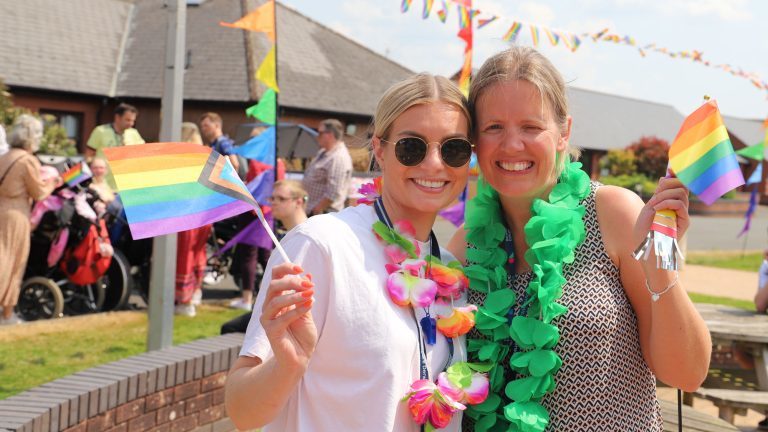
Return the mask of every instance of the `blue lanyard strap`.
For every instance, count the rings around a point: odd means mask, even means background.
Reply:
[[[429,379],[429,373],[426,362],[426,352],[425,339],[422,334],[422,329],[413,309],[411,307],[411,315],[417,328],[419,349],[420,369],[420,379]],[[374,203],[374,208],[380,221],[384,223],[388,228],[392,229],[393,225],[384,207],[381,196]],[[440,260],[441,256],[438,242],[433,230],[430,234],[431,255]],[[449,349],[449,356],[446,368],[450,363],[452,359],[454,351],[454,344],[451,338],[446,337]]]

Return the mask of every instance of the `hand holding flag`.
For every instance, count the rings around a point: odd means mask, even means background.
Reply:
[[[716,104],[714,100],[709,100],[685,119],[669,151],[669,170],[693,193],[705,204],[710,205],[728,191],[744,184],[744,180],[725,126]],[[657,211],[647,237],[634,253],[636,259],[648,259],[652,245],[656,253],[658,269],[677,270],[679,266],[678,258],[683,259],[677,242],[678,232],[677,213],[668,210],[680,210],[664,206],[664,201],[658,201],[653,203]],[[652,201],[661,195],[662,181]]]

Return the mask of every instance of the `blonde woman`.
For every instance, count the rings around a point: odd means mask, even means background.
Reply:
[[[438,211],[451,204],[466,185],[471,146],[468,140],[471,128],[465,100],[456,86],[445,78],[421,73],[392,86],[381,98],[374,116],[372,146],[383,175],[381,198],[372,206],[349,207],[337,213],[314,216],[288,233],[281,242],[293,263],[283,263],[278,253],[272,255],[240,355],[229,375],[225,393],[227,413],[239,429],[263,427],[262,431],[317,430],[340,430],[420,431],[406,404],[401,401],[411,385],[425,375],[434,379],[447,365],[464,357],[463,340],[439,336],[433,345],[425,343],[417,320],[437,315],[440,303],[424,309],[397,305],[386,291],[388,254],[371,229],[377,221],[392,227],[391,221],[410,221],[419,245],[419,258],[430,253],[451,261],[447,252],[442,254],[431,230]],[[444,430],[459,431],[460,415],[456,415]],[[295,276],[304,272],[312,275],[311,279]]]
[[[513,426],[530,431],[663,431],[663,426],[655,391],[656,379],[689,392],[697,389],[707,374],[712,344],[706,327],[674,273],[657,269],[654,258],[639,263],[631,255],[647,234],[656,210],[669,209],[676,211],[680,237],[689,226],[687,191],[677,179],[661,179],[655,194],[647,204],[631,191],[590,181],[579,165],[570,163],[569,140],[572,127],[563,79],[553,65],[533,48],[513,47],[488,59],[472,81],[469,99],[474,118],[476,151],[482,177],[476,197],[468,204],[464,229],[457,233],[450,246],[455,255],[467,260],[473,276],[470,302],[479,305],[478,316],[501,319],[493,329],[476,327],[468,336],[471,358],[497,363],[490,373],[494,404],[490,412],[468,411],[465,430],[473,430],[473,422],[493,423],[501,431]]]

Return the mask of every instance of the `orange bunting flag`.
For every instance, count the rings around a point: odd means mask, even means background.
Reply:
[[[275,35],[275,9],[274,0],[268,0],[266,3],[246,15],[233,23],[219,22],[222,26],[246,30],[266,33],[269,39],[274,42],[276,38]]]

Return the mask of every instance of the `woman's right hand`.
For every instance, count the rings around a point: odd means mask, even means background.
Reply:
[[[260,322],[270,342],[276,361],[283,365],[291,367],[295,366],[305,370],[314,351],[317,341],[317,330],[311,314],[311,308],[313,301],[314,285],[311,281],[311,274],[305,277],[299,276],[304,271],[300,266],[289,263],[285,263],[275,266],[272,270],[272,279],[267,290],[261,313]]]

